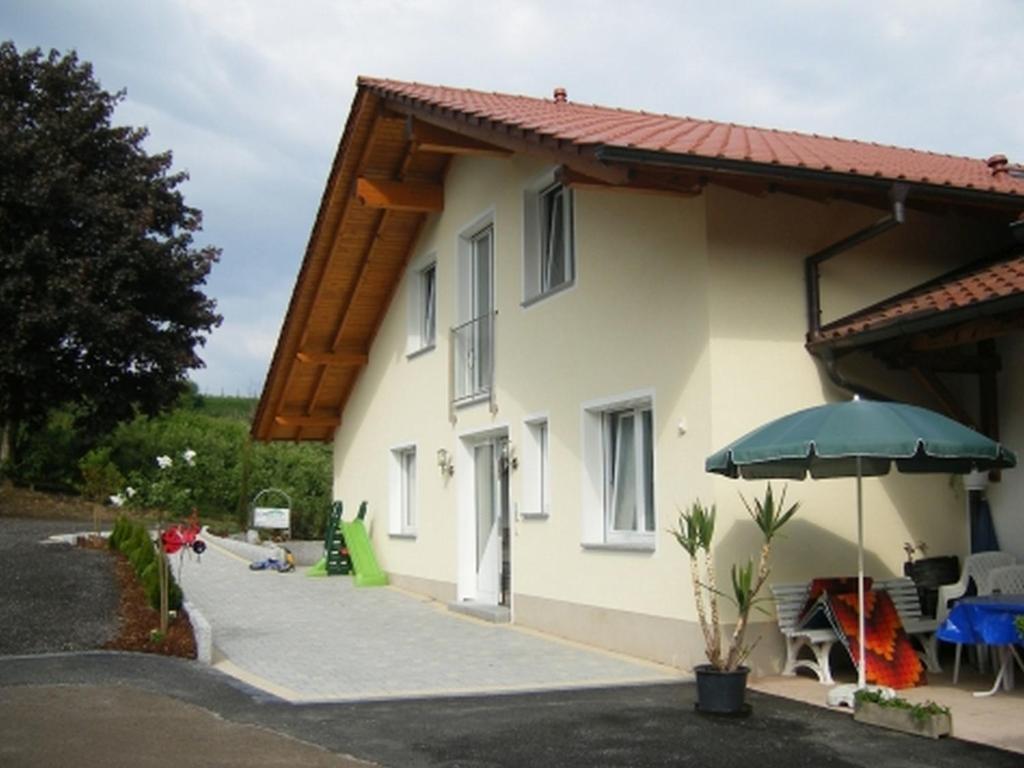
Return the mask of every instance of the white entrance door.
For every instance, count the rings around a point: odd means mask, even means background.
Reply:
[[[474,446],[474,489],[476,528],[476,556],[477,600],[484,604],[498,605],[502,596],[502,531],[507,503],[507,482],[501,458],[505,438],[485,441]]]

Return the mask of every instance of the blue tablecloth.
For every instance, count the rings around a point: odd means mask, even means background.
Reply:
[[[937,631],[937,636],[943,641],[968,644],[984,643],[990,645],[1006,645],[1022,642],[1014,622],[1015,616],[1024,615],[1024,595],[989,595],[991,596],[965,598],[958,601],[951,610],[946,620]]]

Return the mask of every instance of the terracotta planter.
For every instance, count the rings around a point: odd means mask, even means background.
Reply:
[[[741,715],[749,712],[749,707],[745,702],[745,692],[749,667],[740,667],[733,671],[720,671],[709,665],[699,665],[694,668],[697,688],[697,711],[704,713],[730,715]]]
[[[868,701],[857,702],[854,714],[854,720],[906,733],[935,739],[952,734],[952,720],[950,715],[944,713],[928,715],[923,718],[915,718],[911,710],[892,706],[884,706]]]

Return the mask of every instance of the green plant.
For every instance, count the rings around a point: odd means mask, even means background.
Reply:
[[[930,700],[920,703],[913,703],[900,697],[887,694],[877,690],[867,689],[861,689],[854,693],[855,706],[859,706],[863,703],[868,702],[884,707],[904,710],[908,711],[913,720],[920,722],[937,715],[950,715],[950,709]]]
[[[78,486],[82,495],[91,500],[99,502],[105,501],[124,486],[125,479],[117,467],[111,460],[110,449],[105,447],[91,450],[77,465],[83,481]]]
[[[1015,619],[1015,625],[1022,642],[1024,642],[1024,616],[1017,616]]]
[[[716,507],[705,507],[698,499],[686,510],[680,512],[676,528],[669,531],[689,556],[691,576],[698,619],[705,643],[706,656],[710,665],[719,670],[728,671],[737,669],[752,650],[744,643],[750,611],[758,603],[758,596],[770,573],[769,560],[772,540],[798,510],[799,502],[785,507],[785,488],[777,501],[770,483],[762,499],[754,499],[752,505],[741,495],[744,506],[761,533],[762,542],[756,568],[752,557],[745,563],[733,564],[730,571],[732,594],[725,594],[718,589],[713,549]],[[732,602],[738,611],[736,624],[724,650],[718,600],[719,595]]]

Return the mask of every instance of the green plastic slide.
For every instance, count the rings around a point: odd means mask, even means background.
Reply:
[[[358,518],[350,522],[342,521],[343,533],[352,563],[354,572],[354,578],[356,586],[381,586],[389,584],[387,574],[381,569],[374,554],[362,519]]]

